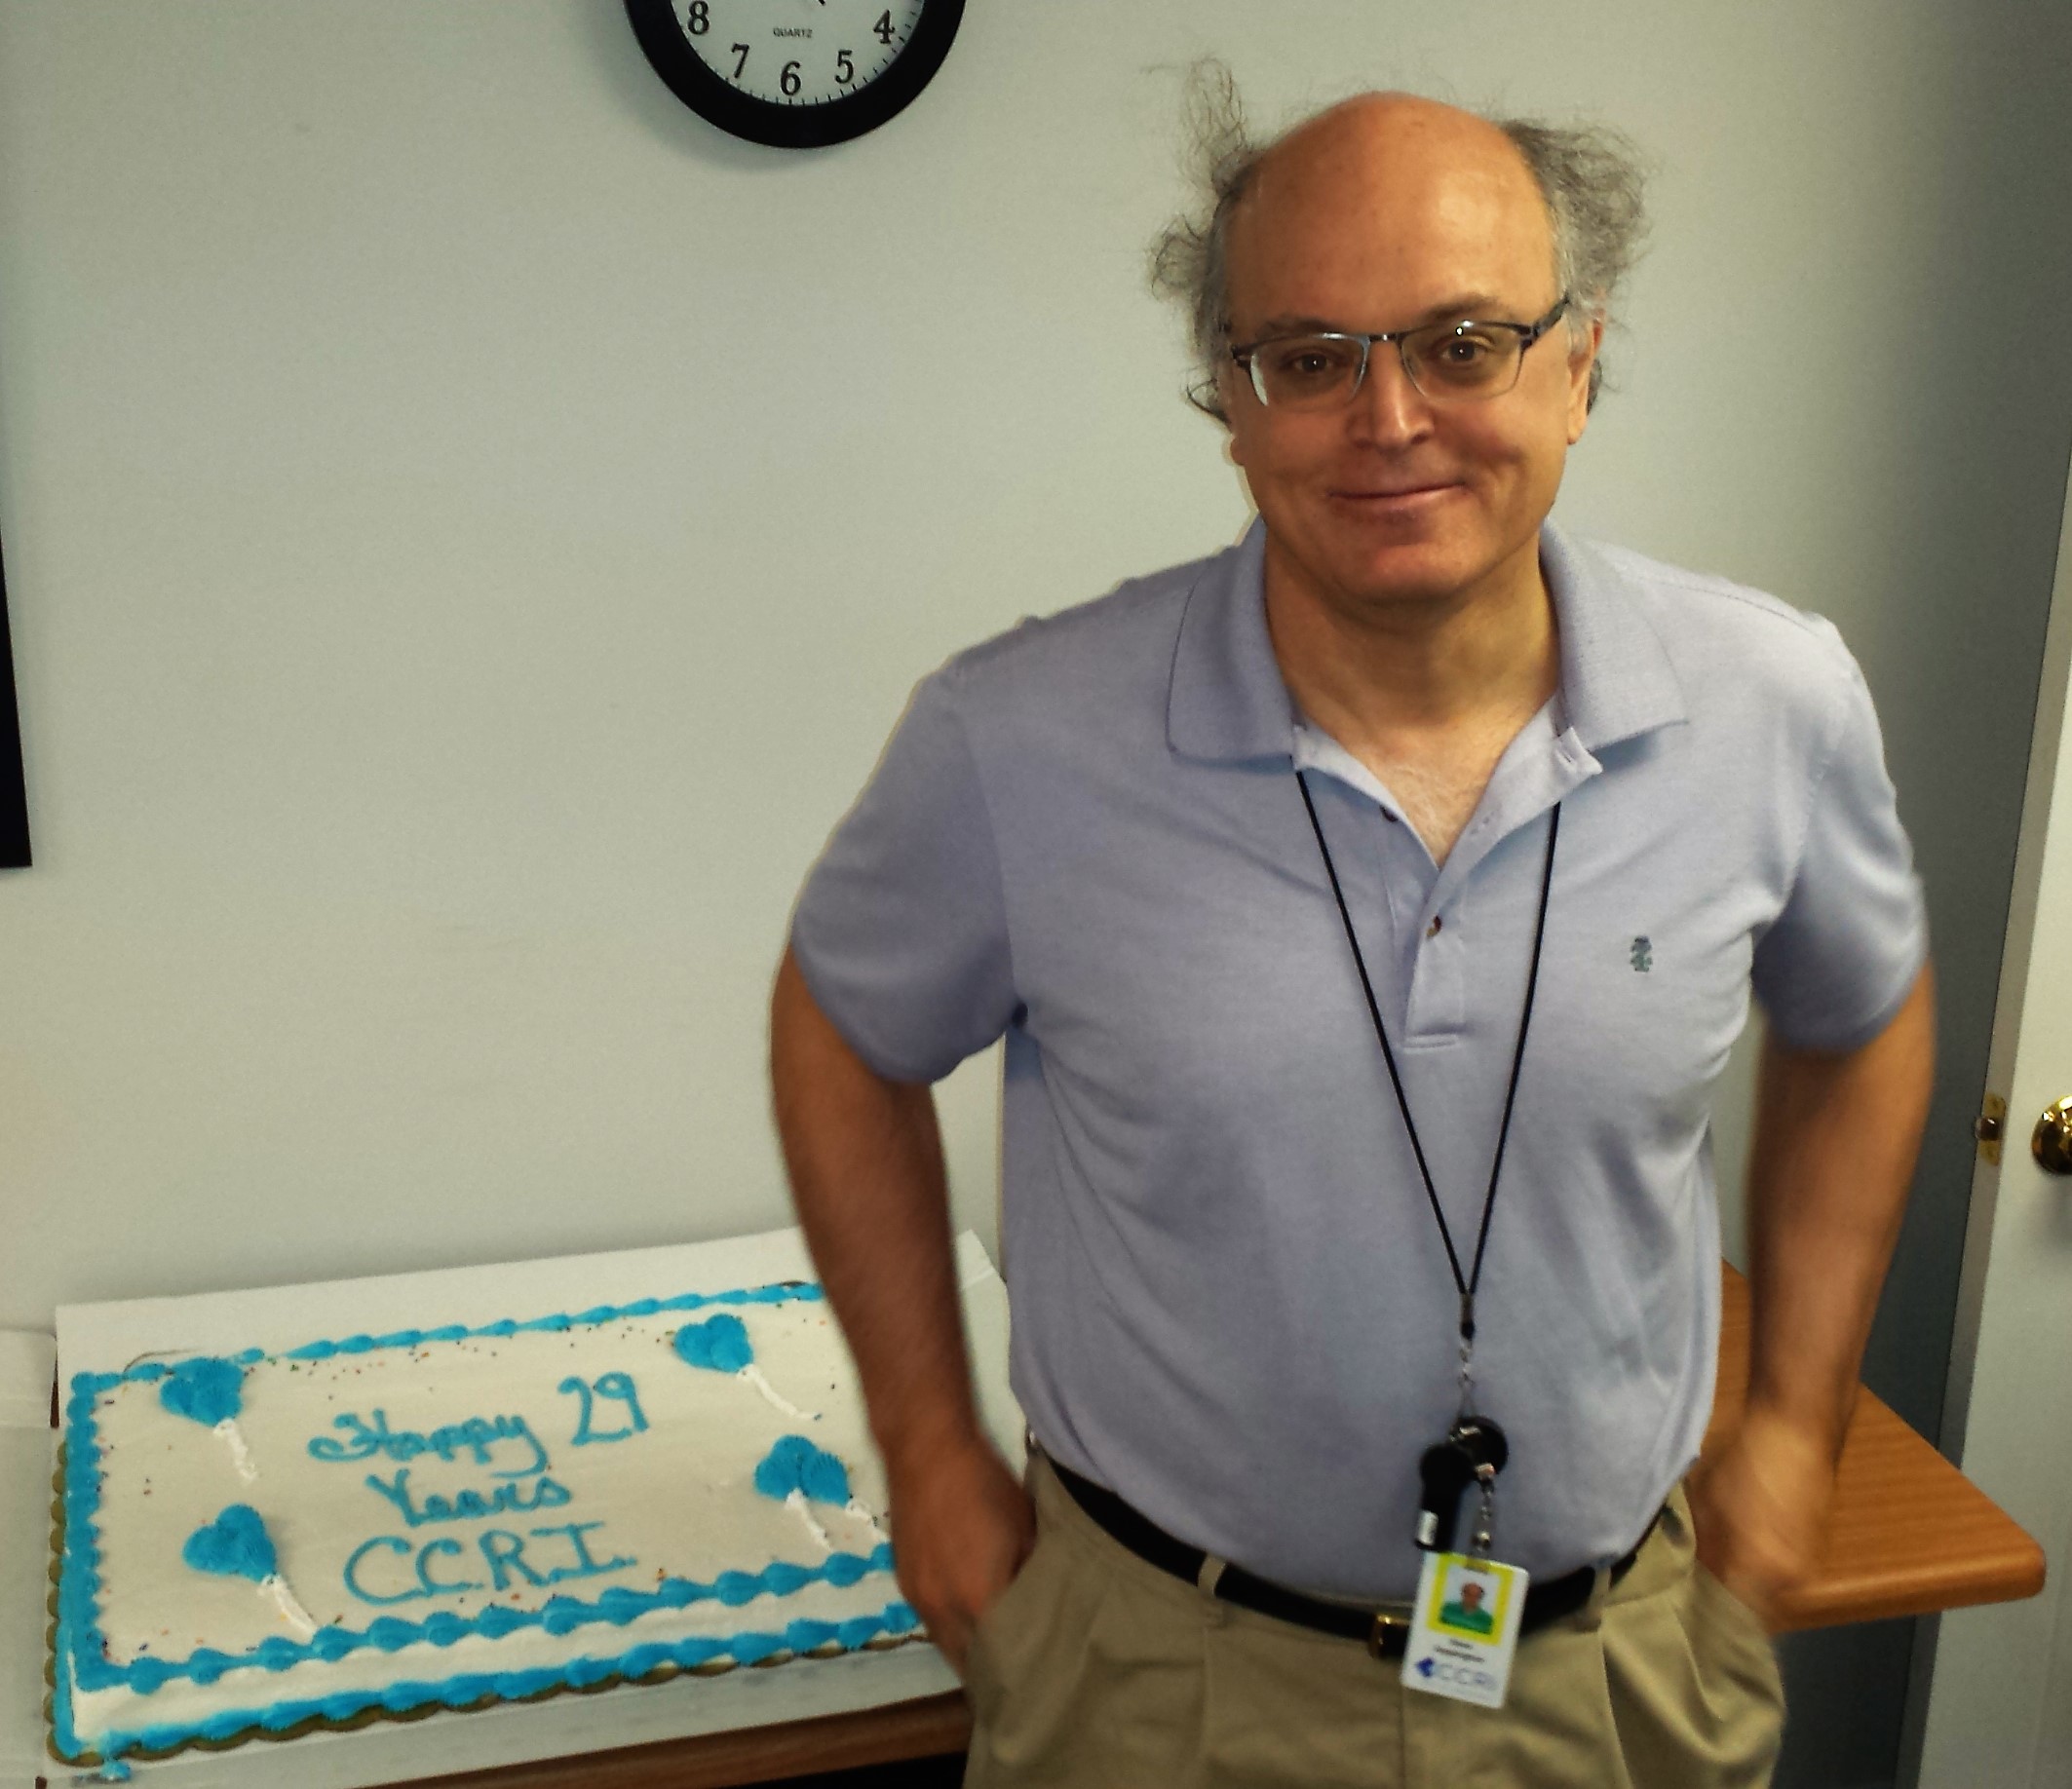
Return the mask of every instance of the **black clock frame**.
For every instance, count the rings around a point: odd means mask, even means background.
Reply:
[[[629,19],[648,61],[680,100],[710,123],[736,136],[774,147],[811,148],[851,140],[888,122],[916,98],[944,62],[961,21],[965,0],[925,0],[906,46],[884,72],[855,94],[819,103],[789,104],[750,97],[731,86],[700,58],[686,40],[671,0],[625,0]]]

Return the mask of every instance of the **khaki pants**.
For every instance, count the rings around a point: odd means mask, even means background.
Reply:
[[[1783,1730],[1783,1694],[1772,1644],[1753,1615],[1694,1562],[1688,1504],[1679,1488],[1629,1574],[1581,1611],[1521,1641],[1504,1710],[1490,1711],[1403,1688],[1400,1660],[1376,1661],[1361,1642],[1324,1635],[1217,1601],[1133,1556],[1082,1512],[1039,1455],[1030,1465],[1039,1540],[1025,1567],[980,1621],[966,1672],[976,1721],[965,1789],[1759,1789],[1768,1782]]]

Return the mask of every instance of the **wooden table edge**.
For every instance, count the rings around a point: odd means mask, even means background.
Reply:
[[[2048,1570],[2042,1546],[2030,1542],[2026,1550],[2011,1549],[2008,1555],[1967,1572],[1960,1582],[1934,1569],[1913,1575],[1886,1574],[1873,1580],[1827,1575],[1786,1600],[1780,1631],[1797,1631],[1942,1613],[1952,1610],[2024,1600],[2043,1590]]]
[[[951,1693],[806,1720],[572,1755],[396,1783],[390,1789],[738,1789],[798,1775],[916,1760],[962,1751],[970,1740],[971,1717],[962,1693]]]
[[[1781,1633],[1909,1617],[2027,1598],[2040,1592],[2046,1580],[2046,1556],[2040,1544],[1889,1406],[1866,1389],[1860,1392],[1838,1465],[1836,1498],[1822,1564],[1784,1605]],[[1746,1401],[1749,1330],[1749,1287],[1732,1264],[1722,1263],[1722,1315],[1718,1381],[1703,1453],[1709,1454],[1731,1437]],[[1948,1549],[1893,1561],[1906,1523],[1878,1495],[1890,1487],[1895,1466],[1907,1476],[1916,1500],[1925,1494],[1936,1505],[1933,1533]]]

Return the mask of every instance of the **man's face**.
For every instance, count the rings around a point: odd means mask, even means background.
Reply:
[[[1463,1606],[1471,1613],[1477,1610],[1484,1594],[1482,1585],[1477,1582],[1471,1580],[1463,1584],[1460,1595]]]
[[[1236,459],[1268,524],[1271,566],[1333,608],[1357,613],[1380,604],[1460,599],[1533,564],[1539,526],[1553,504],[1568,448],[1584,431],[1591,345],[1576,353],[1564,323],[1525,353],[1515,389],[1495,399],[1437,403],[1410,385],[1394,344],[1375,345],[1360,391],[1341,408],[1302,412],[1263,406],[1240,369],[1226,368],[1222,391]],[[1274,151],[1234,219],[1228,255],[1232,340],[1240,344],[1302,329],[1386,330],[1466,319],[1532,324],[1557,301],[1550,220],[1534,180],[1513,147],[1494,128],[1430,102],[1386,97],[1340,107]]]

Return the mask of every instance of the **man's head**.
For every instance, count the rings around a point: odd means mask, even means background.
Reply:
[[[1598,386],[1596,352],[1612,288],[1631,258],[1639,228],[1638,175],[1616,138],[1517,123],[1499,125],[1411,95],[1368,95],[1320,113],[1259,149],[1247,144],[1227,103],[1220,132],[1207,134],[1214,207],[1205,224],[1169,231],[1155,262],[1159,285],[1187,297],[1202,365],[1195,400],[1226,423],[1282,566],[1332,600],[1362,604],[1466,592],[1529,553]],[[1311,397],[1251,376],[1253,346],[1322,332],[1367,336],[1439,324],[1439,341],[1372,343],[1362,376]],[[1444,330],[1462,323],[1533,325],[1565,301],[1560,322],[1528,347],[1522,326],[1455,341]],[[1447,362],[1491,352],[1505,362],[1500,380],[1477,391]]]
[[[1484,1597],[1484,1587],[1478,1580],[1469,1580],[1462,1583],[1459,1593],[1459,1598],[1462,1605],[1468,1612],[1473,1613],[1478,1609]]]

